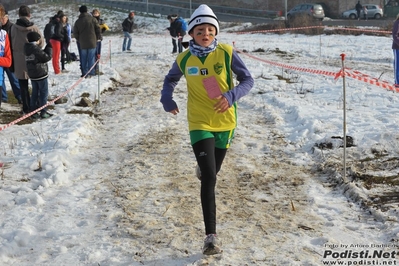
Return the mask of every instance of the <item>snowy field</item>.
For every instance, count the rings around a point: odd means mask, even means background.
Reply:
[[[255,86],[238,104],[239,123],[234,140],[218,178],[217,189],[218,235],[222,242],[223,255],[207,257],[200,254],[204,233],[199,194],[200,184],[194,174],[196,162],[190,147],[185,111],[186,97],[185,79],[180,81],[174,96],[182,112],[176,116],[164,112],[159,100],[163,79],[175,59],[165,17],[144,17],[136,14],[137,29],[133,34],[133,53],[121,53],[123,39],[120,24],[128,14],[99,8],[113,32],[104,34],[100,77],[80,79],[79,62],[74,62],[65,66],[70,72],[55,76],[50,61],[50,96],[58,96],[70,89],[66,96],[68,103],[52,105],[54,117],[22,125],[3,125],[0,134],[0,231],[0,265],[7,265],[225,265],[299,265],[373,265],[396,265],[399,243],[397,175],[398,169],[399,94],[364,81],[375,77],[393,83],[391,37],[336,35],[309,36],[292,33],[243,34],[231,33],[250,26],[246,24],[233,26],[223,23],[218,41],[234,45],[243,52],[241,56],[255,79]],[[347,135],[353,138],[354,146],[347,149],[347,182],[343,182],[342,141],[343,131],[343,80],[320,72],[338,73],[342,68],[341,53],[346,55],[344,63],[351,73],[362,73],[364,80],[345,77]],[[42,29],[50,16],[62,9],[74,22],[78,14],[78,5],[49,6],[41,4],[32,7],[32,21]],[[99,98],[101,102],[93,107],[76,106],[84,95],[93,102]],[[0,115],[4,120],[5,111],[19,111],[19,105],[2,104]],[[11,22],[16,20],[16,12],[10,11]],[[72,41],[71,51],[77,53],[76,42]]]

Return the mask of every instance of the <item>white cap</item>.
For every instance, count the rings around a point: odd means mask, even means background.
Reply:
[[[216,16],[210,7],[204,4],[202,4],[197,8],[191,16],[190,19],[188,26],[188,32],[189,32],[197,25],[206,24],[204,23],[210,24],[216,27],[216,35],[218,34],[219,30],[219,22]]]

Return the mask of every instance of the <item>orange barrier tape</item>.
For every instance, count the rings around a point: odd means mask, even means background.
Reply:
[[[304,72],[329,76],[336,77],[340,75],[340,72],[336,72],[320,70],[311,69],[302,67],[298,67],[280,63],[273,62],[268,60],[262,59],[249,54],[235,48],[236,51],[254,59],[264,62],[268,64],[276,66],[294,70]]]
[[[358,71],[353,71],[351,72],[347,70],[345,72],[345,76],[347,76],[364,82],[381,87],[385,89],[392,90],[392,91],[399,92],[399,88],[393,84],[390,83],[386,81],[380,80],[376,78],[373,78],[368,75],[362,73]]]
[[[262,33],[272,32],[287,31],[297,30],[306,29],[323,28],[325,28],[325,26],[309,26],[307,27],[303,27],[289,28],[285,28],[269,30],[258,30],[254,31],[240,32],[233,32],[236,34],[245,34]]]
[[[343,72],[342,69],[340,71],[336,72],[320,70],[311,69],[302,67],[298,67],[280,63],[278,63],[263,59],[259,58],[244,52],[234,47],[236,51],[256,60],[272,65],[288,69],[296,70],[297,71],[328,76],[332,76],[335,80],[341,77],[345,74],[345,76],[365,82],[374,85],[390,90],[397,92],[399,92],[399,87],[386,81],[382,81],[376,78],[371,77],[358,71],[352,71],[352,72],[347,69]]]
[[[332,28],[327,28],[329,29],[338,30],[336,29],[342,30],[364,32],[370,32],[381,33],[390,35],[393,33],[390,31],[385,31],[370,29],[366,29],[350,28],[334,27]]]
[[[0,126],[0,131],[1,131],[23,120],[27,118],[41,110],[52,104],[59,99],[64,96],[70,91],[78,85],[84,78],[85,77],[81,77],[75,84],[62,94],[54,99],[43,106],[21,117],[13,121],[8,124],[1,127]]]

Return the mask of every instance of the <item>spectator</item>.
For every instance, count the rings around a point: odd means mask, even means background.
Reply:
[[[5,30],[1,29],[0,32],[0,82],[1,86],[3,85],[4,75],[3,67],[10,67],[12,62],[12,58],[11,54],[10,45],[8,34]],[[2,20],[5,15],[5,11],[4,6],[0,4],[0,20]],[[2,92],[2,88],[0,88],[1,90]],[[1,106],[1,102],[0,100],[0,104]]]
[[[14,96],[17,100],[19,104],[22,104],[21,93],[19,83],[14,74],[8,67],[4,67],[4,72],[6,73],[12,89]],[[9,35],[10,29],[13,24],[9,19],[7,11],[6,10],[5,15],[1,21],[2,25],[1,29],[5,30]],[[3,86],[2,84],[3,90],[3,95],[2,99],[8,101],[8,97],[6,92],[6,88],[5,79],[3,79]]]
[[[368,12],[367,6],[363,6],[363,10],[364,20],[367,20],[367,16]]]
[[[357,4],[356,4],[355,8],[357,12],[357,17],[359,21],[360,19],[360,14],[363,7],[362,6],[360,3],[360,2],[359,0]]]
[[[32,94],[30,106],[30,111],[33,111],[46,105],[48,96],[48,67],[47,62],[52,59],[52,46],[50,41],[43,50],[38,45],[41,38],[40,34],[36,32],[28,32],[27,37],[28,43],[24,43],[24,50],[26,61],[27,71],[29,76],[31,80],[32,88]],[[37,113],[33,114],[32,117],[34,119],[42,118],[42,119],[51,117],[53,114],[48,113],[46,107],[40,110],[40,115]]]
[[[399,14],[398,14],[394,23],[393,26],[392,32],[392,36],[393,40],[392,45],[394,60],[394,77],[395,87],[398,88],[399,88]]]
[[[131,47],[132,39],[131,33],[133,33],[134,21],[134,13],[135,12],[131,11],[126,19],[123,21],[122,26],[124,37],[122,49],[122,51],[131,51]]]
[[[52,27],[54,27],[54,31],[52,33],[50,40],[50,42],[52,46],[52,63],[54,71],[56,75],[61,73],[60,66],[61,45],[64,40],[65,36],[64,37],[65,33],[61,19],[64,15],[65,14],[61,11],[57,11],[59,12],[53,17],[52,23],[53,23]]]
[[[98,9],[94,9],[92,12],[92,16],[96,18],[99,24],[99,26],[102,34],[103,33],[108,30],[109,30],[109,27],[108,26],[100,16],[101,15],[99,10]]]
[[[101,56],[101,50],[102,44],[101,39],[97,41],[96,50],[95,63],[97,61],[95,70],[96,74],[99,74],[99,62],[96,60],[99,60]],[[106,29],[104,22],[102,18],[100,18],[100,12],[98,9],[94,9],[92,12],[92,16],[97,19],[97,20],[99,24],[101,33],[103,33]]]
[[[24,51],[24,45],[27,41],[27,33],[33,31],[38,32],[41,37],[38,43],[38,47],[43,47],[44,43],[44,38],[40,35],[38,27],[34,23],[30,21],[31,16],[31,12],[29,6],[21,5],[18,12],[19,17],[16,22],[11,28],[10,32],[11,38],[11,42],[13,61],[13,67],[15,76],[19,82],[21,92],[21,96],[23,107],[23,113],[28,113],[30,110],[30,96],[28,88],[29,77],[26,66]]]
[[[71,31],[70,26],[67,21],[67,16],[63,13],[60,18],[60,22],[62,26],[62,31],[63,39],[61,43],[61,72],[65,73],[69,72],[65,69],[65,64],[70,61],[69,49],[69,45],[71,40]]]
[[[95,66],[94,68],[96,51],[97,41],[101,39],[100,28],[97,20],[89,14],[87,12],[87,6],[83,5],[79,8],[80,14],[78,20],[74,23],[73,32],[74,36],[79,44],[78,47],[80,47],[80,60],[82,72],[82,76],[90,77],[95,75]]]
[[[50,42],[50,39],[52,35],[54,30],[53,23],[52,24],[53,17],[51,17],[50,16],[49,21],[45,26],[44,30],[43,31],[43,35],[45,39],[46,43],[46,44]]]
[[[169,30],[170,34],[172,37],[172,42],[173,48],[172,53],[176,53],[178,51],[180,54],[183,50],[182,42],[184,35],[187,33],[184,29],[184,25],[185,21],[181,18],[174,14],[175,15],[168,15],[168,19],[170,23],[170,27],[166,28]]]

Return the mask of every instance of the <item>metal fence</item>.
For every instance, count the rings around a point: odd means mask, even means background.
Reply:
[[[132,10],[138,12],[142,12],[152,14],[162,14],[160,15],[177,14],[183,17],[189,18],[193,10],[197,8],[200,4],[195,4],[182,6],[178,6],[163,4],[152,3],[149,1],[133,1],[111,0],[71,0],[67,2],[75,2],[83,4],[89,4],[96,5],[118,10],[128,11]],[[251,18],[258,21],[264,19],[270,20],[270,18],[274,18],[282,14],[277,11],[271,11],[225,7],[209,5],[213,10],[219,19],[226,21],[237,21],[237,17],[246,18],[245,21],[250,21]],[[66,0],[51,0],[54,2],[61,2]],[[48,0],[45,2],[52,1]]]
[[[0,2],[5,8],[6,11],[11,10],[19,8],[22,5],[29,5],[36,4],[44,1],[42,0],[1,0]]]

